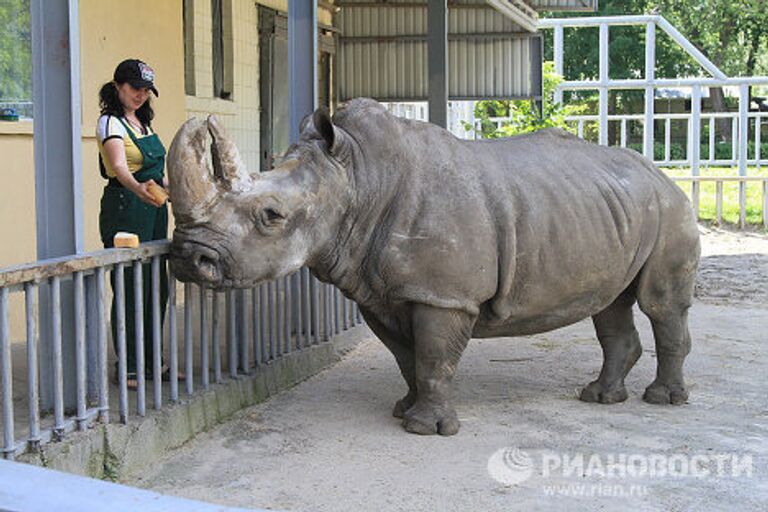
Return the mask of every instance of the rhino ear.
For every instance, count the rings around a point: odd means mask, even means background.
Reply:
[[[336,141],[336,135],[329,111],[326,107],[320,107],[313,114],[312,119],[315,129],[322,139],[325,141],[327,150],[333,154]]]

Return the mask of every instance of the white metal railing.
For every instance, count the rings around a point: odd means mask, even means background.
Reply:
[[[161,316],[160,271],[169,250],[168,241],[144,243],[137,249],[110,249],[87,254],[48,260],[0,270],[0,390],[2,438],[0,453],[8,460],[25,451],[37,451],[42,443],[64,439],[69,432],[85,429],[95,422],[109,423],[110,411],[117,412],[121,423],[127,423],[132,410],[140,416],[146,415],[146,395],[151,393],[153,409],[161,409],[166,403],[181,400],[179,370],[186,372],[185,395],[192,396],[197,388],[207,389],[212,383],[258,373],[261,366],[290,353],[328,340],[362,321],[356,304],[342,296],[338,289],[317,280],[304,268],[289,276],[258,285],[254,289],[216,292],[185,283],[177,297],[177,283],[171,274],[168,278],[167,318]],[[126,360],[126,284],[122,276],[132,267],[133,275],[137,388],[133,407],[129,407]],[[118,365],[117,372],[117,407],[111,408],[108,357],[109,319],[106,284],[108,272],[113,273]],[[12,339],[10,327],[11,295],[21,293],[26,326],[25,335],[15,347],[26,349],[25,363],[16,368],[12,363]],[[167,351],[170,381],[164,388],[161,377],[162,321],[166,320]],[[151,287],[152,332],[144,333],[143,287]],[[153,351],[151,388],[145,381],[144,335],[150,338]],[[75,364],[68,368],[62,349],[64,339],[74,339]],[[41,343],[52,363],[52,376],[39,375]],[[76,405],[65,404],[64,385],[66,379],[75,380]],[[43,417],[40,404],[41,390],[52,396],[52,414]],[[63,310],[74,310],[72,333],[62,324]],[[49,335],[41,336],[37,305],[50,323],[42,327]],[[143,265],[150,266],[150,283],[143,283]],[[24,391],[14,394],[13,382],[26,382]]]

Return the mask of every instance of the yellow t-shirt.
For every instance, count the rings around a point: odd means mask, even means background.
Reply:
[[[120,138],[123,142],[129,171],[133,173],[141,169],[143,165],[143,156],[138,148],[128,134],[124,125],[115,116],[107,115],[102,115],[97,122],[96,135],[98,148],[108,177],[113,178],[117,176],[105,155],[103,144],[108,140],[114,138]],[[146,127],[147,134],[138,133],[123,117],[125,124],[131,131],[135,138],[139,139],[154,134],[150,127]]]

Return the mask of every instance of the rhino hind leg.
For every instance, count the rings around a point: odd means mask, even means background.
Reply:
[[[376,336],[380,339],[393,355],[400,369],[402,375],[408,386],[408,391],[405,396],[396,402],[392,414],[397,418],[402,418],[406,410],[413,406],[416,400],[417,393],[415,371],[415,360],[414,355],[413,342],[395,333],[393,330],[389,329],[367,310],[361,307],[360,309],[366,322]]]
[[[415,369],[417,392],[416,402],[403,414],[403,426],[408,432],[426,435],[455,435],[460,427],[458,417],[451,403],[451,385],[458,363],[471,335],[474,318],[462,311],[437,308],[425,305],[415,305],[413,312],[413,331],[416,361]]]
[[[685,359],[691,348],[691,339],[688,327],[688,311],[691,306],[700,250],[697,226],[692,222],[689,226],[683,226],[657,246],[663,247],[650,256],[639,276],[636,295],[640,308],[650,319],[655,340],[657,359],[657,371],[655,380],[646,388],[643,398],[647,403],[681,405],[687,401],[688,395],[683,376],[683,367]]]
[[[583,401],[607,404],[621,402],[627,399],[628,395],[623,381],[642,353],[642,348],[637,330],[634,325],[632,307],[635,301],[634,297],[625,292],[604,310],[593,316],[593,322],[604,356],[602,368],[597,379],[589,384],[582,390],[579,398]]]

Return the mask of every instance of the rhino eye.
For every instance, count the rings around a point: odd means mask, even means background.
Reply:
[[[284,216],[282,215],[276,210],[272,208],[265,208],[263,211],[264,219],[269,222],[273,222],[275,221],[284,219]]]

